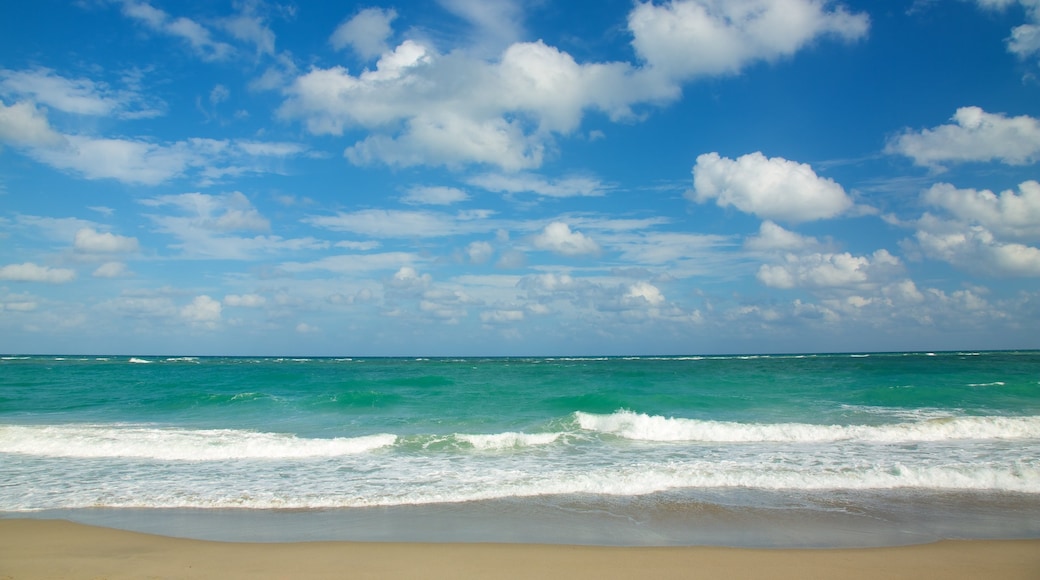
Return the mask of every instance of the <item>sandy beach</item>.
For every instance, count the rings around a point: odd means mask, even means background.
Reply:
[[[267,578],[601,578],[845,578],[849,579],[942,577],[948,579],[988,578],[1033,579],[1040,577],[1040,540],[948,541],[922,545],[869,549],[773,550],[705,547],[631,548],[521,544],[433,544],[321,542],[270,544],[227,543],[171,538],[52,520],[0,519],[0,578]]]

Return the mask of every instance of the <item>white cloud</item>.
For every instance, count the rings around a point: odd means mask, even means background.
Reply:
[[[420,186],[409,189],[406,195],[402,200],[404,203],[416,205],[449,205],[470,199],[468,195],[460,189],[452,187],[436,186]]]
[[[346,254],[330,256],[309,262],[287,262],[279,266],[281,270],[291,273],[321,270],[339,273],[348,273],[352,274],[400,268],[402,264],[407,264],[419,262],[419,257],[411,253],[399,252],[387,252],[375,254]]]
[[[265,23],[263,18],[254,13],[255,4],[246,2],[243,6],[243,12],[234,16],[222,20],[221,24],[225,30],[238,40],[254,44],[257,55],[275,55],[275,34]]]
[[[473,29],[470,50],[491,54],[496,54],[508,45],[520,39],[523,35],[521,7],[516,0],[437,0],[441,6],[469,23]]]
[[[853,204],[842,187],[831,179],[818,177],[810,166],[778,157],[767,158],[760,152],[745,155],[734,160],[720,156],[715,152],[699,155],[693,168],[694,189],[686,195],[699,204],[714,199],[720,207],[734,206],[739,210],[768,219],[792,222],[802,222],[834,217],[850,209]]]
[[[490,260],[494,253],[494,250],[490,243],[483,241],[476,241],[469,244],[466,248],[466,253],[471,263],[478,264],[483,264]]]
[[[337,50],[341,50],[349,46],[360,56],[367,59],[376,57],[389,50],[388,39],[392,32],[391,23],[398,16],[393,9],[367,8],[359,11],[356,15],[340,24],[330,38],[331,45]]]
[[[306,334],[317,333],[321,331],[320,328],[314,326],[306,323],[300,322],[302,323],[297,324],[295,328],[296,332],[302,334]]]
[[[221,303],[206,295],[200,295],[195,297],[191,303],[181,308],[180,313],[181,317],[193,324],[212,327],[221,320],[222,308]]]
[[[98,278],[117,278],[124,277],[128,271],[125,263],[116,261],[110,261],[102,264],[93,271],[92,276]]]
[[[1040,53],[1040,1],[1036,0],[976,0],[980,7],[992,9],[1004,9],[1013,4],[1019,4],[1024,8],[1029,22],[1013,28],[1007,42],[1008,51],[1015,54],[1021,58],[1025,58]]]
[[[161,102],[155,102],[130,89],[113,89],[108,84],[85,78],[72,79],[64,77],[45,67],[20,71],[0,69],[0,94],[15,95],[66,113],[91,116],[113,116],[126,119],[135,119],[161,116],[165,107]]]
[[[139,201],[144,205],[156,208],[174,207],[181,215],[169,215],[147,214],[160,233],[170,234],[178,239],[178,243],[169,246],[183,250],[184,257],[193,258],[236,259],[254,259],[259,254],[322,249],[329,247],[329,243],[309,237],[286,239],[276,236],[261,236],[247,237],[230,235],[239,232],[264,232],[270,230],[270,224],[241,192],[233,192],[222,196],[194,193],[161,196]]]
[[[34,104],[27,101],[22,101],[9,106],[0,101],[0,140],[17,146],[32,147],[61,147],[66,144],[65,138],[51,127],[45,114],[36,108]]]
[[[458,217],[438,212],[394,210],[377,210],[373,209],[349,213],[341,212],[334,216],[311,216],[304,219],[305,223],[335,231],[342,231],[375,237],[400,238],[447,236],[488,230],[494,226],[478,223],[482,220],[465,220]]]
[[[266,299],[262,296],[255,294],[247,294],[241,295],[229,294],[224,297],[223,302],[224,306],[236,307],[257,308],[266,304]]]
[[[785,255],[783,261],[777,264],[764,264],[758,269],[757,278],[766,286],[785,289],[798,287],[815,288],[870,288],[891,277],[894,272],[901,271],[902,265],[900,260],[882,248],[874,252],[872,256],[854,256],[849,253],[812,253],[801,255],[790,253]]]
[[[385,50],[373,68],[352,74],[342,67],[314,68],[294,80],[277,115],[286,120],[300,120],[311,134],[343,135],[347,129],[362,128],[370,135],[346,148],[344,156],[354,164],[383,163],[391,166],[484,164],[512,172],[539,167],[554,148],[554,138],[578,131],[586,111],[600,111],[613,120],[638,118],[631,109],[636,105],[664,103],[680,96],[679,82],[698,71],[676,64],[692,62],[701,30],[690,26],[687,11],[703,4],[674,2],[662,7],[640,3],[629,17],[637,48],[645,60],[641,68],[626,62],[579,63],[569,54],[542,42],[516,42],[486,58],[477,50],[450,50],[442,54],[424,42],[408,38],[391,51]],[[815,0],[757,0],[738,3],[746,10],[736,15],[727,3],[711,3],[711,26],[735,37],[739,46],[724,47],[725,73],[747,61],[789,55],[819,35],[834,34],[846,38],[860,37],[867,29],[866,17],[828,9]],[[516,9],[517,4],[445,0],[446,5],[486,31],[499,30],[490,45],[503,45],[516,21],[501,17]],[[744,18],[736,24],[724,22],[730,15]],[[373,54],[379,42],[365,50]],[[374,37],[387,38],[382,30]]]
[[[659,306],[664,303],[665,299],[659,288],[645,281],[641,281],[630,285],[623,296],[623,301],[628,304],[635,304],[644,303],[651,306]]]
[[[600,246],[592,239],[577,231],[572,232],[568,224],[561,222],[552,222],[544,228],[542,232],[533,237],[533,243],[536,248],[567,256],[577,256],[595,254],[600,253]]]
[[[75,251],[87,253],[110,253],[133,252],[138,251],[138,239],[131,237],[121,236],[107,232],[99,232],[92,228],[82,228],[76,232],[74,240]]]
[[[488,173],[471,177],[466,181],[470,184],[493,192],[510,194],[529,193],[547,197],[556,197],[599,196],[603,195],[606,189],[602,183],[595,179],[588,177],[571,177],[554,180],[549,180],[539,176],[527,173],[507,174]]]
[[[225,43],[214,40],[209,30],[193,20],[183,17],[174,18],[163,10],[155,8],[147,2],[139,0],[122,0],[122,10],[125,15],[141,23],[151,30],[179,38],[187,42],[196,54],[205,60],[216,61],[225,59],[231,56],[234,51],[233,47]]]
[[[852,14],[839,6],[828,11],[828,1],[780,0],[673,0],[661,5],[639,2],[629,16],[628,25],[634,36],[633,45],[638,55],[645,60],[651,70],[670,78],[683,79],[697,76],[736,73],[749,64],[761,60],[770,61],[791,55],[820,36],[835,36],[848,41],[864,38],[869,28],[869,18],[864,13]]]
[[[963,269],[993,276],[1040,276],[1040,249],[1020,243],[1002,241],[986,228],[979,225],[967,225],[962,221],[946,220],[926,214],[917,223],[917,230],[914,236],[915,246],[927,257],[941,260]]]
[[[19,264],[11,264],[0,267],[0,280],[4,280],[24,282],[41,282],[59,284],[68,282],[74,279],[76,275],[74,270],[61,268],[53,268],[29,262]]]
[[[796,252],[819,247],[820,243],[814,237],[807,237],[788,230],[767,219],[760,226],[759,234],[746,240],[745,245],[748,250],[763,252]]]
[[[925,257],[945,261],[961,269],[992,276],[1040,276],[1040,249],[1030,243],[1040,242],[1040,182],[1027,181],[1019,184],[1018,193],[1008,190],[997,195],[988,190],[960,189],[946,183],[938,183],[924,192],[921,199],[926,203],[943,211],[941,215],[926,213],[913,223],[916,230],[912,239],[904,242],[909,252],[918,252]]]
[[[271,171],[266,159],[292,156],[303,152],[305,148],[296,144],[202,139],[192,139],[166,144],[159,144],[144,140],[97,138],[79,135],[60,135],[61,143],[25,143],[34,147],[27,153],[36,159],[57,168],[76,172],[88,179],[113,179],[130,184],[156,185],[196,170],[203,182],[211,182],[227,175],[239,175],[245,173],[263,173]],[[3,119],[0,117],[0,138],[3,134]]]
[[[888,142],[885,151],[891,154],[900,154],[912,158],[915,164],[942,170],[943,164],[966,162],[984,162],[997,161],[1011,165],[1033,164],[1040,159],[1040,120],[1026,115],[1008,117],[1000,113],[988,113],[977,106],[958,108],[952,119],[954,123],[916,132],[908,130]]]
[[[989,190],[959,189],[949,183],[939,183],[926,190],[922,197],[924,201],[935,207],[943,208],[963,223],[976,223],[985,227],[996,236],[1027,240],[1040,240],[1040,183],[1030,180],[1020,184],[1017,193],[1011,190],[1003,191],[998,195]]]
[[[269,221],[261,215],[244,194],[238,191],[220,196],[198,193],[189,193],[161,196],[140,201],[145,205],[151,207],[173,206],[188,214],[187,218],[157,218],[158,222],[168,224],[189,224],[195,228],[216,232],[249,231],[267,231],[271,228]]]

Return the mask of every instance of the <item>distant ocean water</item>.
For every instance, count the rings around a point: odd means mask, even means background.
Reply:
[[[585,543],[878,544],[946,537],[1040,537],[1040,351],[746,356],[562,358],[291,358],[8,356],[0,358],[0,506],[3,516],[59,516],[98,522],[166,521],[183,535],[237,539],[426,539],[570,541]],[[243,521],[258,521],[267,532],[243,536]],[[186,529],[188,516],[209,523],[206,531]]]

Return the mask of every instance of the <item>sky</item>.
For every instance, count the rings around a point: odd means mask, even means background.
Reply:
[[[382,3],[252,0],[43,0],[5,4],[0,22],[0,353],[343,356],[640,355],[1040,348],[1040,0],[710,0],[558,2],[539,0],[448,0]]]

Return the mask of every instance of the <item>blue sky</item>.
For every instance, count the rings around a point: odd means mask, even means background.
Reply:
[[[1040,0],[827,1],[823,0],[709,0],[568,2],[448,0],[386,3],[116,0],[44,1],[6,5],[0,24],[0,353],[307,355],[485,355],[658,354],[1040,348]]]

